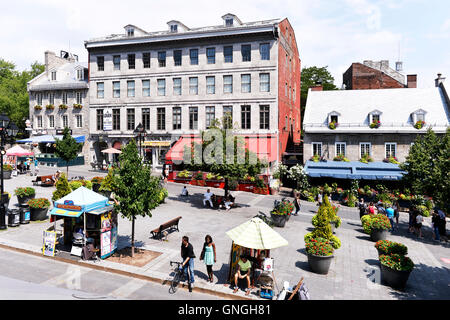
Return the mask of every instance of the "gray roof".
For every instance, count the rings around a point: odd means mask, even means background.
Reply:
[[[66,90],[75,89],[85,89],[89,88],[88,81],[87,79],[81,80],[77,80],[77,72],[81,67],[83,70],[87,70],[87,63],[75,62],[67,62],[61,66],[48,70],[48,74],[45,72],[28,82],[28,91]],[[56,80],[51,80],[51,72],[56,70],[57,74]]]

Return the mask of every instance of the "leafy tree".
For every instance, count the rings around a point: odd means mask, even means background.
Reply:
[[[122,216],[133,222],[132,223],[131,253],[134,258],[135,220],[137,216],[152,216],[151,211],[157,207],[161,201],[161,193],[163,189],[160,177],[151,176],[151,168],[143,163],[142,159],[139,154],[135,140],[131,139],[124,149],[119,158],[120,166],[113,171],[112,191],[114,192],[116,201],[115,205],[115,209],[121,212]]]
[[[67,172],[68,177],[69,162],[77,157],[80,148],[80,144],[76,142],[76,140],[71,136],[68,128],[66,127],[63,132],[63,139],[61,140],[55,138],[56,143],[55,154],[60,158],[66,162]]]
[[[56,201],[64,197],[72,192],[72,190],[68,182],[68,180],[65,174],[63,172],[56,183],[56,189],[53,193],[52,200]]]

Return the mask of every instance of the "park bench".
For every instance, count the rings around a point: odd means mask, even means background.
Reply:
[[[47,175],[49,176],[37,176],[35,180],[32,180],[33,185],[49,186],[53,186],[55,182],[52,175]],[[48,179],[49,179],[49,181],[45,181]]]
[[[151,231],[151,233],[154,238],[159,237],[159,239],[162,239],[163,230],[164,231],[168,229],[176,229],[179,233],[179,229],[178,227],[179,221],[182,217],[180,216],[178,217],[173,219],[160,225],[159,227]]]

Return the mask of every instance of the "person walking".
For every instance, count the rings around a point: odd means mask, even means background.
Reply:
[[[394,217],[396,222],[396,226],[395,229],[398,230],[399,230],[399,217],[400,207],[398,201],[395,201],[393,206],[392,207],[394,210]]]
[[[38,161],[36,158],[34,161],[34,175],[37,176],[39,172]]]
[[[192,244],[189,243],[189,237],[185,236],[184,235],[182,239],[181,250],[181,256],[183,260],[183,262],[181,268],[183,269],[184,273],[188,278],[189,293],[190,292],[192,292],[192,287],[193,289],[195,280],[194,278],[194,261],[195,257],[194,250]]]
[[[412,233],[414,232],[415,220],[415,212],[416,210],[414,206],[411,206],[409,209],[409,226],[408,233]]]
[[[367,214],[367,204],[365,203],[363,198],[361,198],[359,204],[358,204],[360,216],[360,219],[365,215]]]
[[[441,237],[443,241],[447,242],[448,240],[448,238],[446,234],[446,217],[445,213],[441,210],[438,210],[438,213],[440,218],[439,229],[440,237]]]
[[[375,214],[375,208],[373,202],[371,202],[369,203],[368,212],[370,214]]]
[[[205,240],[205,241],[202,252],[199,260],[203,260],[206,266],[208,275],[208,282],[213,282],[213,271],[212,269],[215,262],[216,264],[216,248],[212,238],[210,235],[206,235]]]
[[[440,234],[439,230],[440,218],[437,210],[434,210],[433,215],[432,213],[432,218],[433,236],[433,240],[435,241],[440,242]]]
[[[415,227],[419,238],[423,238],[422,234],[422,230],[421,230],[423,222],[423,217],[419,212],[416,217],[416,225]]]
[[[323,198],[322,193],[319,192],[318,197],[317,195],[318,204],[319,208],[322,204]]]
[[[293,215],[298,216],[299,211],[300,213],[301,206],[300,195],[298,192],[295,196],[294,200],[293,201],[296,211],[295,212]]]
[[[392,207],[388,207],[386,210],[386,215],[388,218],[390,222],[391,226],[390,232],[391,230],[391,233],[394,229],[394,209]]]

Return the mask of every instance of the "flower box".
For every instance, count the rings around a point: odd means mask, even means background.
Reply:
[[[238,190],[241,191],[249,192],[253,192],[253,190],[255,186],[255,184],[253,183],[241,183],[243,182],[239,183]]]
[[[206,186],[216,188],[223,188],[225,187],[225,183],[224,181],[212,180],[206,180],[205,183],[206,181]]]
[[[190,178],[185,178],[175,177],[174,181],[177,183],[190,184],[190,183],[192,179]]]
[[[373,121],[369,126],[371,127],[369,128],[375,129],[379,128],[381,126],[381,122],[379,121]]]
[[[73,104],[73,108],[77,109],[81,109],[84,107],[80,104]]]
[[[259,187],[254,187],[253,192],[253,193],[257,194],[268,195],[270,194],[270,191],[268,187],[261,188]]]
[[[46,110],[54,110],[55,108],[55,106],[50,104],[48,105],[46,105]]]
[[[426,124],[426,122],[421,120],[420,120],[416,122],[414,126],[414,128],[418,129],[419,130],[423,128]]]
[[[33,108],[36,110],[42,110],[42,106],[38,105],[37,105]]]
[[[336,122],[330,122],[328,125],[329,129],[334,130],[340,125]]]
[[[67,110],[68,108],[68,106],[63,104],[61,104],[60,106],[59,104],[59,109],[62,110]]]

